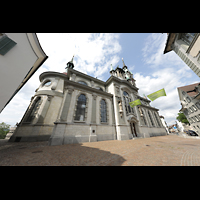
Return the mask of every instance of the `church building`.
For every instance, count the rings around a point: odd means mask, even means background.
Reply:
[[[37,89],[35,95],[31,98],[31,102],[18,126],[9,141],[23,142],[21,141],[49,141],[49,145],[58,145],[74,143],[92,142],[110,140],[128,140],[137,137],[143,138],[148,137],[165,135],[167,134],[163,126],[159,116],[158,109],[151,106],[149,100],[143,97],[139,96],[135,81],[132,74],[128,69],[123,60],[123,66],[121,69],[118,65],[114,70],[111,64],[110,78],[105,82],[75,70],[73,59],[67,63],[66,72],[62,73],[54,72],[50,71],[42,73],[39,77],[41,83]],[[134,107],[130,107],[129,102],[136,100],[139,98],[142,104]]]

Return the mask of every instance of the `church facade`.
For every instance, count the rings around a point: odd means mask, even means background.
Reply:
[[[114,69],[111,67],[109,79],[105,82],[75,70],[73,59],[67,63],[66,72],[60,73],[51,71],[42,73],[39,78],[41,83],[37,89],[35,94],[32,98],[30,104],[21,121],[9,141],[49,141],[49,145],[59,145],[73,143],[91,142],[109,140],[128,140],[137,137],[148,137],[165,135],[167,134],[163,126],[159,116],[158,109],[150,106],[150,100],[139,96],[133,75],[123,61],[123,68],[118,67]],[[131,108],[128,103],[135,100],[139,98],[142,104]]]

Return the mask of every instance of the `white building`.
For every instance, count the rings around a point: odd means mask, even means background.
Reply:
[[[177,88],[178,90],[179,97],[182,107],[179,111],[184,113],[192,128],[199,136],[200,132],[200,83],[195,83],[197,84],[193,84]]]
[[[166,121],[165,121],[163,116],[160,116],[160,119],[162,123],[163,127],[165,127],[166,132],[169,134],[169,131]]]
[[[15,95],[24,85],[37,70],[43,63],[48,57],[44,52],[41,47],[35,33],[0,33],[0,113]]]
[[[16,130],[9,141],[32,141],[49,140],[49,145],[58,145],[72,143],[90,142],[108,140],[128,140],[137,137],[146,137],[166,135],[166,132],[159,117],[158,109],[150,106],[150,101],[144,98],[139,96],[138,92],[139,88],[137,88],[132,74],[128,69],[124,62],[122,68],[118,67],[114,70],[112,67],[110,73],[110,78],[105,82],[98,79],[82,73],[73,69],[74,68],[73,59],[67,63],[67,72],[61,73],[51,71],[42,73],[39,78],[41,83],[37,89],[25,114]],[[142,104],[133,108],[128,103],[137,99],[140,99]]]
[[[172,49],[196,74],[200,77],[200,33],[168,33],[168,36],[164,52],[164,54],[170,52]]]

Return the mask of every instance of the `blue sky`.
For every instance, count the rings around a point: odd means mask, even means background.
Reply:
[[[177,87],[191,84],[199,82],[199,77],[172,51],[166,54],[163,53],[167,37],[167,34],[155,33],[97,33],[93,34],[87,33],[78,33],[74,34],[70,33],[39,33],[37,36],[44,51],[49,57],[40,68],[0,114],[0,122],[3,121],[13,126],[20,121],[24,114],[36,89],[39,85],[39,75],[46,71],[64,72],[67,63],[75,53],[74,61],[75,69],[94,77],[97,77],[105,82],[110,76],[109,72],[110,68],[110,64],[112,64],[114,68],[118,65],[122,68],[122,56],[126,64],[136,80],[136,85],[139,89],[139,93],[141,96],[145,93],[147,95],[160,89],[165,88],[167,95],[166,97],[161,97],[153,102],[151,102],[151,105],[159,109],[159,114],[164,116],[168,125],[175,123],[176,117],[180,108],[180,102],[178,96]]]

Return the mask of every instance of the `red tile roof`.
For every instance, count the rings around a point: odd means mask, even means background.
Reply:
[[[180,89],[186,92],[187,92],[188,95],[192,97],[197,95],[199,92],[197,91],[192,91],[196,88],[195,87],[199,85],[200,83],[197,83],[189,85],[180,87],[177,88]]]

